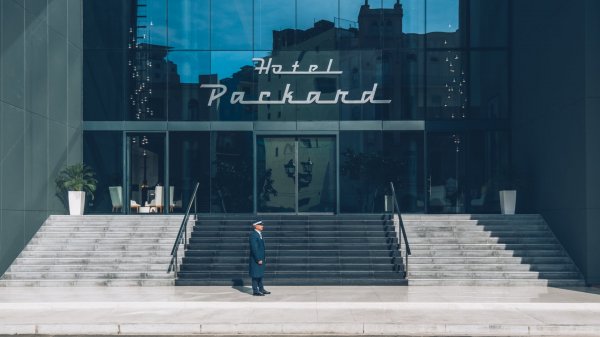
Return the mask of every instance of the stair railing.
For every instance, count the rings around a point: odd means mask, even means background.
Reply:
[[[187,209],[182,222],[179,229],[178,234],[174,243],[171,253],[172,258],[171,259],[167,273],[174,271],[174,277],[177,278],[178,266],[178,253],[179,247],[182,243],[185,249],[187,242],[187,224],[189,220],[190,213],[192,205],[194,206],[195,221],[198,219],[197,206],[197,191],[199,187],[199,182],[197,182],[194,189],[192,196],[188,204]]]
[[[399,245],[398,250],[402,259],[402,242],[403,240],[406,247],[404,257],[405,278],[409,277],[408,276],[408,258],[411,254],[410,246],[407,237],[405,228],[403,222],[401,213],[400,208],[398,204],[397,197],[394,186],[393,182],[390,182],[391,189],[393,202],[392,205],[392,219],[396,225],[396,214],[398,219],[398,231],[397,235]]]

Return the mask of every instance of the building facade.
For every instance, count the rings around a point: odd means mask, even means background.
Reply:
[[[111,213],[114,199],[121,199],[120,213],[138,212],[129,205],[161,204],[160,213],[182,213],[196,182],[200,182],[198,209],[204,213],[314,213],[339,214],[384,212],[389,183],[394,181],[403,213],[498,213],[498,189],[517,187],[517,213],[541,213],[590,283],[600,283],[600,187],[599,113],[600,87],[600,3],[595,0],[368,0],[50,0],[32,1],[4,0],[0,4],[0,272],[5,270],[49,215],[65,211],[55,192],[54,181],[61,168],[82,160],[96,171],[99,182],[95,198],[86,204],[86,213]]]
[[[134,205],[165,199],[164,212],[182,212],[196,182],[200,182],[199,209],[208,213],[383,213],[390,182],[394,182],[402,210],[414,213],[483,213],[499,211],[498,190],[510,163],[508,120],[510,115],[509,74],[509,2],[504,0],[480,1],[294,0],[280,1],[258,0],[212,1],[152,0],[144,1],[88,1],[84,7],[84,160],[99,173],[99,193],[88,209],[95,214],[112,211],[109,187],[121,187],[122,199]],[[137,208],[123,207],[124,213],[137,212]]]

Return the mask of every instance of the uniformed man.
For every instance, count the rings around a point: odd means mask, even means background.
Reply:
[[[249,236],[249,245],[250,249],[249,264],[249,274],[252,279],[253,296],[263,296],[267,294],[271,293],[263,288],[263,278],[266,264],[265,259],[265,247],[262,232],[264,228],[262,221],[257,221],[252,224],[253,229]]]

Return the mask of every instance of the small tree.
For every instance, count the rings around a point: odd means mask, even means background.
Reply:
[[[83,191],[93,199],[96,188],[97,182],[94,171],[88,166],[82,163],[75,164],[65,167],[59,174],[55,181],[57,189],[57,195],[65,207],[68,208],[68,191]]]

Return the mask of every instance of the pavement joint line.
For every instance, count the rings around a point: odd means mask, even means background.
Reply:
[[[158,301],[141,301],[129,302],[125,301],[111,302],[74,302],[8,302],[0,303],[0,310],[44,310],[67,309],[109,309],[120,308],[137,309],[147,309],[153,307],[164,309],[183,309],[187,310],[200,309],[309,309],[331,310],[348,309],[379,310],[403,310],[407,309],[416,310],[499,310],[574,311],[600,311],[600,303],[527,303],[509,302],[501,303],[479,302],[450,303],[444,302],[355,302],[317,302],[313,301],[307,302],[235,302],[170,301],[166,302]]]

